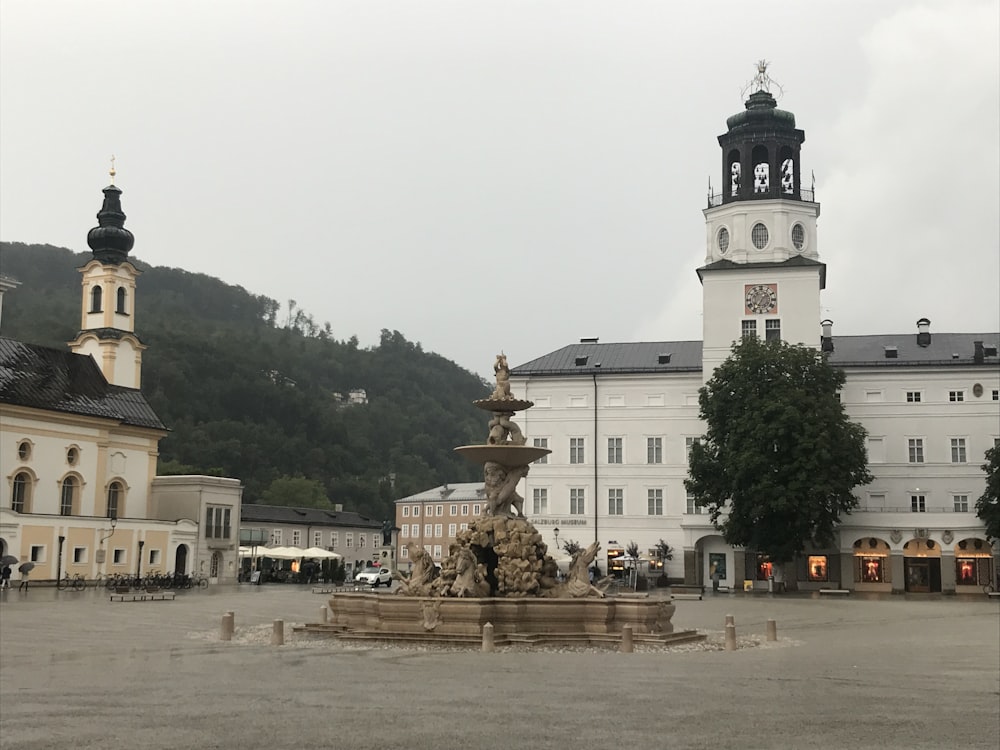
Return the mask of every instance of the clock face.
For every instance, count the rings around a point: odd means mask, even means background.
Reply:
[[[745,288],[745,304],[747,313],[752,314],[764,314],[776,311],[777,301],[777,293],[776,284],[770,284],[768,285],[747,285]]]

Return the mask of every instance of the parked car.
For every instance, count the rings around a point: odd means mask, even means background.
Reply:
[[[367,567],[357,574],[355,578],[356,583],[371,585],[374,588],[384,584],[387,588],[391,586],[392,574],[388,568],[378,567]]]

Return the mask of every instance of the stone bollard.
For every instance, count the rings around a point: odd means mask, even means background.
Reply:
[[[632,627],[629,623],[622,626],[622,635],[619,652],[622,653],[633,653],[633,634]]]
[[[270,641],[271,645],[284,645],[284,625],[283,620],[273,620],[273,628]]]
[[[234,631],[234,612],[226,612],[222,617],[221,622],[220,639],[224,641],[231,641]]]
[[[735,625],[735,622],[734,615],[728,613],[725,617],[725,624],[726,626],[731,625]]]
[[[773,619],[768,619],[766,623],[766,641],[777,641],[776,625],[776,621]]]
[[[494,635],[494,627],[490,622],[484,624],[482,632],[482,652],[495,652]]]
[[[320,607],[320,623],[328,623],[328,606],[324,605]]]
[[[737,647],[736,636],[736,629],[734,624],[727,624],[725,632],[725,651],[735,651]]]

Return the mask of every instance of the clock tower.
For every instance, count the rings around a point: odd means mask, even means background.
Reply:
[[[819,344],[820,292],[825,287],[825,265],[818,260],[816,226],[820,211],[813,188],[802,187],[801,146],[805,139],[804,131],[796,128],[793,113],[779,109],[770,89],[779,87],[767,76],[767,62],[760,61],[743,111],[727,118],[727,132],[717,137],[722,151],[722,191],[709,197],[704,214],[706,222],[706,259],[698,274],[703,286],[703,377],[707,382],[718,365],[728,357],[734,341],[749,335],[814,346]]]

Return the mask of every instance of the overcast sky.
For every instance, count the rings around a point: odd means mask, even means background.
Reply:
[[[934,332],[1000,330],[1000,3],[983,2],[751,2],[429,1],[137,2],[6,0],[0,6],[0,239],[85,249],[113,153],[137,259],[203,273],[286,303],[291,298],[342,339],[356,334],[364,346],[376,344],[381,328],[393,329],[471,370],[487,375],[500,348],[516,365],[589,335],[612,341],[701,339],[701,290],[695,271],[705,260],[704,206],[708,183],[722,183],[719,145],[726,118],[743,108],[742,91],[762,57],[784,92],[779,102],[805,131],[803,174],[814,172],[820,204],[819,254],[828,267],[823,316],[833,319],[835,335],[914,331],[917,318],[929,317]]]

